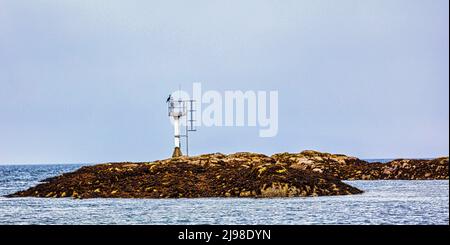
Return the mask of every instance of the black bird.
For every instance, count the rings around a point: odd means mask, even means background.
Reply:
[[[166,103],[170,101],[171,99],[171,95],[169,95],[166,101]]]

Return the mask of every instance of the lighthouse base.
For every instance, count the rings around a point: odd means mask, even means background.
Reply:
[[[172,157],[178,157],[182,156],[182,153],[180,147],[175,147],[173,152]]]

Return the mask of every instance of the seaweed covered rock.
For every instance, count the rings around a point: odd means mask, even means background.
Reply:
[[[373,164],[369,165],[369,163],[354,157],[338,154],[325,153],[309,150],[298,153],[280,153],[272,155],[273,159],[278,162],[282,162],[288,164],[290,168],[293,168],[303,170],[308,170],[328,176],[332,176],[336,178],[345,180],[354,178],[354,177],[370,171],[378,164]]]
[[[387,163],[374,162],[372,163],[354,157],[338,154],[325,153],[309,150],[298,153],[279,153],[272,156],[275,161],[288,164],[290,168],[294,168],[304,170],[308,170],[337,178],[343,180],[371,180],[392,179],[415,180],[444,179],[448,179],[449,163],[449,157],[443,157],[430,160],[418,159],[400,159],[391,161]]]
[[[337,179],[308,170],[290,168],[289,164],[275,161],[275,159],[261,154],[251,153],[238,153],[227,155],[217,153],[190,157],[180,157],[147,163],[109,163],[83,167],[76,171],[47,179],[42,183],[27,190],[14,193],[9,197],[22,197],[26,196],[45,197],[65,197],[84,198],[107,197],[136,198],[171,198],[194,197],[281,197],[338,195],[357,194],[363,192]]]
[[[280,153],[268,156],[262,154],[243,152],[227,155],[219,153],[208,154],[192,157],[178,157],[151,162],[135,163],[126,162],[122,163],[108,163],[83,167],[76,171],[47,179],[35,187],[9,195],[11,197],[35,196],[40,197],[66,197],[83,198],[106,197],[141,198],[217,197],[279,197],[336,195],[357,194],[363,192],[341,181],[342,180],[365,180],[398,179],[414,180],[423,179],[448,179],[449,162],[447,157],[430,160],[422,160],[400,159],[385,163],[372,163],[353,157],[340,154],[323,153],[309,150],[298,153]]]
[[[449,157],[442,157],[434,159],[430,160],[410,159],[400,159],[394,160],[386,164],[382,165],[380,170],[381,172],[380,176],[384,179],[406,179],[404,180],[415,179],[427,180],[438,179],[449,179]]]

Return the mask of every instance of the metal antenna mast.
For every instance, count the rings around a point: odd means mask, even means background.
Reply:
[[[186,101],[188,110],[187,112],[186,121],[186,130],[185,128],[186,135],[186,153],[188,157],[189,155],[189,132],[195,132],[196,130],[195,126],[194,125],[195,120],[194,117],[195,110],[194,107],[194,100],[188,100]]]

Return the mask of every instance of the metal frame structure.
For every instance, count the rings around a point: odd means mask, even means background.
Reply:
[[[185,146],[186,151],[186,155],[189,156],[189,132],[194,132],[198,130],[195,127],[195,123],[194,114],[196,111],[194,107],[195,100],[187,100],[175,99],[171,96],[167,99],[168,109],[168,116],[174,118],[174,136],[175,148],[179,148],[181,151],[181,137],[185,138],[186,148]],[[181,134],[180,129],[180,120],[184,117],[185,123],[185,127],[184,134]]]

